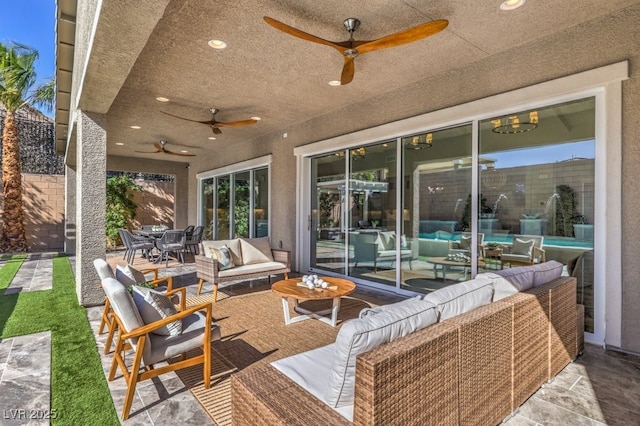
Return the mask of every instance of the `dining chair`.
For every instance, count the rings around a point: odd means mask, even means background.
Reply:
[[[184,230],[166,230],[161,238],[156,241],[156,245],[160,252],[160,258],[161,260],[166,258],[166,265],[167,267],[170,253],[175,253],[183,265],[184,263],[184,253],[186,245],[186,234]]]
[[[125,256],[128,263],[133,263],[136,251],[140,250],[146,259],[150,260],[152,250],[155,246],[154,240],[149,238],[137,236],[133,235],[130,231],[124,228],[120,228],[119,232],[125,244]]]
[[[191,253],[195,254],[199,254],[199,245],[202,241],[204,232],[204,226],[196,226],[191,237],[187,236],[186,247],[189,251]]]

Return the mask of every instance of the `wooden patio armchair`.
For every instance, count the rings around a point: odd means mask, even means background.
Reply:
[[[203,378],[205,388],[209,388],[211,379],[211,342],[221,338],[220,328],[212,322],[212,304],[206,303],[185,309],[155,321],[145,322],[144,317],[148,315],[148,307],[137,305],[133,297],[126,288],[114,278],[108,278],[102,281],[102,286],[111,304],[113,311],[112,317],[119,330],[116,346],[108,378],[109,382],[115,379],[117,367],[121,371],[128,386],[122,412],[122,419],[126,420],[129,415],[136,386],[138,382],[156,377],[169,372],[200,364],[203,366]],[[133,358],[129,368],[124,358],[126,351],[133,351]],[[199,348],[203,349],[201,354],[188,358],[186,352]],[[173,327],[173,335],[158,334],[163,327]],[[179,356],[181,360],[157,366],[156,364]],[[179,333],[175,334],[175,323],[180,322]]]

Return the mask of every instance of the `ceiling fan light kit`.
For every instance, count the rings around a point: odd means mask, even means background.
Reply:
[[[503,118],[498,118],[491,121],[492,125],[493,125],[492,132],[500,134],[515,134],[529,132],[537,128],[539,123],[538,112],[536,111],[531,111],[528,116],[528,118],[522,118],[517,113]]]
[[[448,20],[438,20],[427,22],[405,30],[370,41],[359,41],[354,39],[354,33],[360,25],[360,20],[356,18],[347,18],[343,23],[350,35],[349,40],[342,42],[335,42],[329,41],[297,29],[272,18],[265,16],[264,21],[271,26],[281,31],[304,40],[328,46],[337,50],[345,58],[340,80],[341,85],[349,84],[353,80],[355,71],[354,59],[363,54],[373,51],[409,43],[431,36],[445,29],[448,25]]]

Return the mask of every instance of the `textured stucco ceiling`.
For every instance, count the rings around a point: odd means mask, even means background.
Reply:
[[[167,139],[169,149],[205,155],[241,142],[263,140],[270,135],[281,135],[289,129],[337,110],[349,110],[349,106],[371,100],[421,80],[451,73],[469,64],[551,35],[638,2],[634,0],[531,0],[514,12],[499,11],[500,0],[457,1],[437,0],[362,0],[348,1],[274,0],[258,2],[247,0],[222,1],[170,0],[160,18],[150,17],[155,25],[137,35],[136,28],[123,29],[122,16],[137,16],[136,2],[104,2],[106,22],[99,22],[100,38],[94,42],[99,46],[89,62],[91,93],[83,94],[79,105],[89,110],[107,109],[108,154],[116,156],[151,158],[176,161],[188,161],[187,157],[138,153],[134,151],[154,151],[153,143]],[[263,16],[269,16],[314,35],[337,42],[349,39],[342,23],[345,18],[356,17],[363,22],[354,37],[359,40],[372,40],[435,19],[449,19],[449,27],[432,37],[402,46],[369,53],[355,60],[355,79],[348,86],[330,87],[327,81],[339,79],[343,60],[339,53],[331,48],[298,39],[273,29],[262,20]],[[214,133],[206,126],[165,116],[162,111],[197,120],[209,120],[209,107],[219,108],[218,121],[233,121],[259,116],[263,119],[253,126],[225,128],[215,141],[207,140]],[[110,56],[123,54],[108,50],[108,45],[120,46],[123,38],[129,43],[144,46],[124,77],[121,69],[116,69]],[[213,37],[226,41],[229,47],[221,52],[208,48],[207,41]],[[121,87],[114,96],[113,81],[122,81]],[[169,98],[169,103],[156,102],[157,95]],[[108,82],[101,93],[100,78]],[[353,120],[359,120],[358,111],[352,111]],[[141,130],[131,130],[130,125],[141,125]]]

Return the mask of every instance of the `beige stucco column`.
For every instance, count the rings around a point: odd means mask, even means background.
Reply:
[[[104,258],[106,250],[105,225],[106,211],[106,152],[107,148],[106,115],[77,110],[77,120],[76,217],[76,290],[79,302],[83,306],[91,306],[103,303],[104,296],[102,290],[98,288],[99,279],[92,263],[95,258]]]
[[[76,209],[76,171],[73,167],[65,166],[65,207],[64,240],[64,252],[69,255],[76,255],[76,226],[77,222]]]

